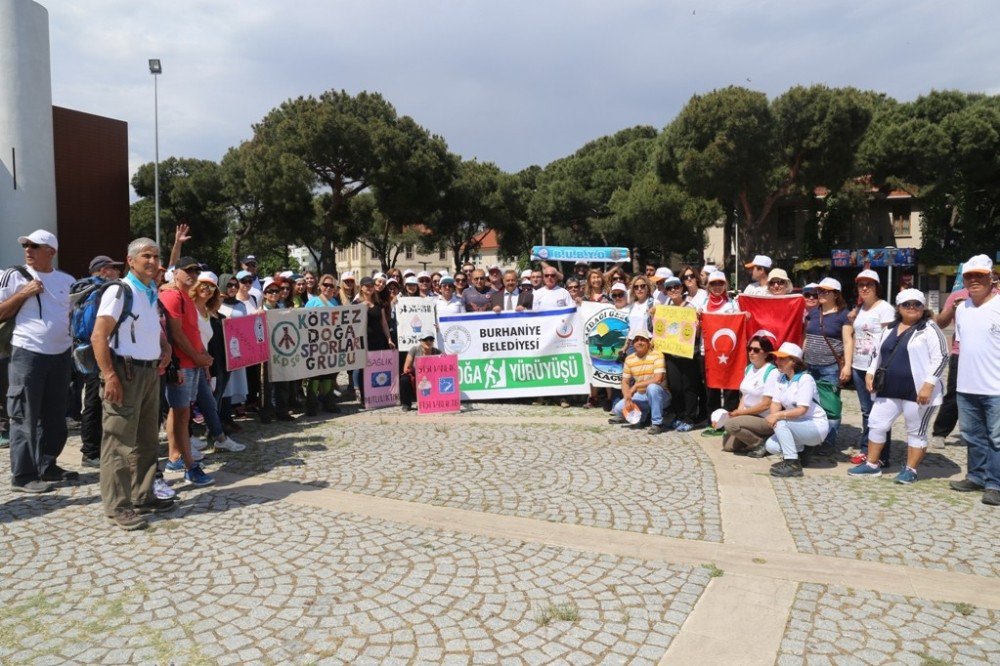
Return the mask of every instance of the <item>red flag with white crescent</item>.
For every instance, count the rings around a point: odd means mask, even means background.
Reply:
[[[804,330],[803,317],[805,305],[803,297],[799,294],[783,296],[751,296],[742,293],[739,297],[739,306],[741,310],[750,314],[747,332],[747,341],[758,335],[770,338],[775,349],[779,348],[781,344],[787,341],[802,346]]]
[[[702,314],[702,331],[705,350],[705,361],[706,383],[709,388],[722,389],[738,389],[743,379],[748,359],[746,348],[746,336],[747,318],[744,313],[728,314],[706,313]]]

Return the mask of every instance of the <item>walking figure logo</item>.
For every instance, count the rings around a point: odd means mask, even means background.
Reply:
[[[290,356],[294,355],[299,346],[300,339],[298,330],[290,323],[286,322],[282,322],[275,327],[271,335],[272,346],[277,353],[286,356]]]
[[[499,365],[495,366],[496,361],[491,359],[485,367],[484,389],[501,388],[506,388],[507,383],[505,370],[506,364],[505,360],[499,361]]]

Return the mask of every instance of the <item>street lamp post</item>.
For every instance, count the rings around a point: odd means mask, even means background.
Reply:
[[[154,195],[155,217],[155,239],[158,251],[160,248],[160,202],[159,198],[158,155],[158,75],[162,73],[162,67],[159,59],[149,59],[148,63],[150,72],[154,78],[154,137],[155,142],[154,157]]]

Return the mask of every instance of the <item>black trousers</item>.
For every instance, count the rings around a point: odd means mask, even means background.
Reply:
[[[699,423],[699,403],[701,394],[703,390],[703,382],[700,367],[697,356],[691,359],[670,355],[666,355],[667,381],[671,396],[670,410],[675,414],[676,418],[691,424]]]
[[[954,429],[958,421],[957,392],[957,378],[959,355],[954,353],[950,357],[946,392],[932,427],[932,437],[947,437]]]
[[[81,451],[85,458],[100,458],[101,444],[103,433],[102,421],[103,417],[102,410],[102,394],[100,376],[99,372],[92,375],[83,375],[84,388],[81,415],[81,438],[82,442]]]

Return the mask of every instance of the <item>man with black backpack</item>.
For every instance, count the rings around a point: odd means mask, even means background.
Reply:
[[[0,277],[0,321],[14,320],[10,336],[9,389],[7,395],[10,427],[11,485],[14,492],[43,493],[53,490],[52,482],[76,480],[80,474],[58,467],[57,460],[65,445],[67,437],[66,413],[68,400],[68,386],[71,378],[70,288],[75,280],[69,275],[53,268],[53,263],[58,247],[56,236],[50,232],[40,229],[17,239],[24,249],[25,265],[7,269]]]
[[[74,304],[71,320],[71,327],[75,343],[89,343],[96,318],[96,314],[102,292],[101,287],[120,278],[123,262],[117,262],[105,255],[98,255],[88,264],[91,277],[79,280],[71,288],[71,299]],[[99,468],[102,433],[102,415],[100,377],[99,372],[82,373],[77,368],[73,371],[81,378],[84,385],[81,415],[82,466]]]

